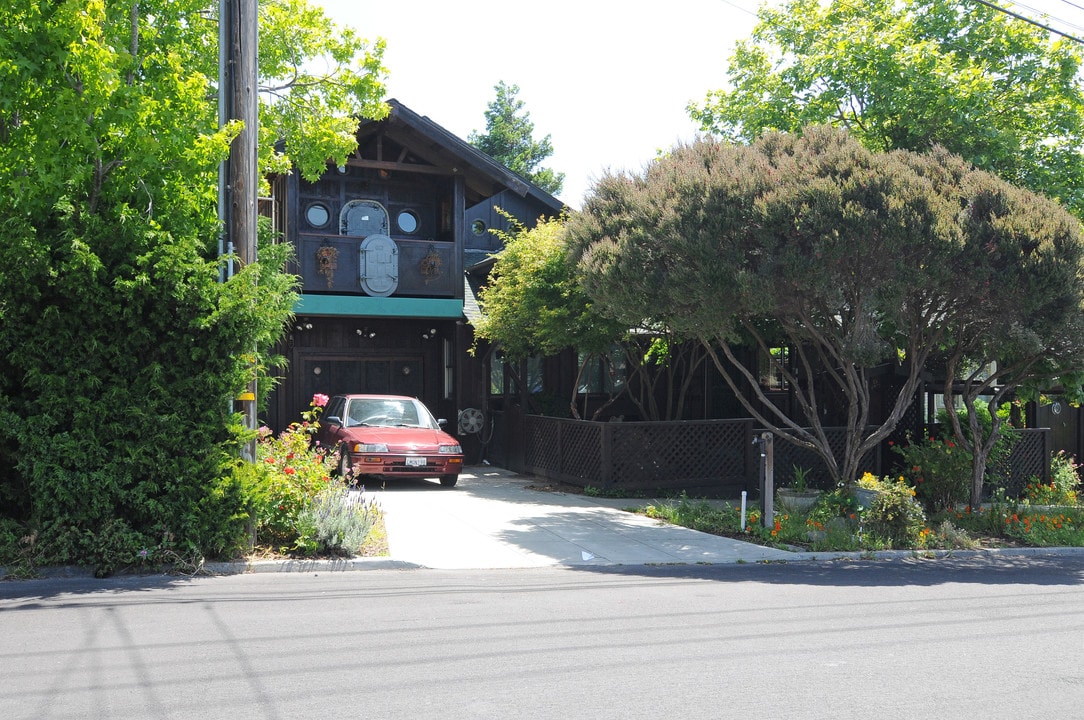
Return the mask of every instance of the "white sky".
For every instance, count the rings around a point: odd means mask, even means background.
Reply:
[[[626,0],[549,0],[540,3],[515,0],[311,0],[339,24],[354,27],[363,37],[387,39],[388,95],[466,140],[471,131],[485,131],[484,113],[499,81],[517,85],[535,128],[535,140],[550,134],[555,153],[543,164],[566,174],[561,200],[578,209],[585,191],[607,170],[638,170],[659,151],[696,136],[697,128],[684,109],[690,101],[701,102],[708,91],[726,84],[726,64],[736,40],[750,36],[761,0],[671,0],[667,2]],[[1084,0],[1020,0],[1014,10],[1038,18],[1042,9],[1053,18],[1084,24]],[[1049,23],[1084,38],[1084,29],[1048,18]]]
[[[758,0],[671,0],[665,3],[628,0],[549,0],[540,3],[521,0],[463,0],[454,3],[417,0],[310,0],[338,23],[356,28],[363,37],[387,39],[388,95],[466,140],[471,131],[485,131],[484,113],[499,81],[520,86],[519,97],[535,126],[535,140],[550,134],[555,153],[542,164],[566,175],[561,200],[577,208],[586,189],[606,170],[640,169],[658,150],[695,137],[697,128],[685,111],[686,104],[725,84],[725,63],[736,39],[750,35]]]

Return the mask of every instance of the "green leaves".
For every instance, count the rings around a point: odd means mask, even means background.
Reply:
[[[384,41],[367,42],[352,29],[335,26],[321,11],[304,0],[274,0],[260,3],[260,32],[261,114],[260,167],[264,173],[288,171],[292,161],[307,180],[314,181],[325,171],[329,160],[341,165],[356,148],[358,118],[382,119],[389,112],[383,101],[386,69],[383,65]]]
[[[483,315],[474,328],[478,337],[499,345],[508,358],[521,359],[537,354],[554,354],[566,348],[574,348],[582,352],[601,353],[624,334],[624,327],[599,315],[590,299],[579,286],[566,252],[564,236],[564,219],[540,220],[534,228],[518,227],[515,232],[503,236],[504,247],[492,272],[491,281],[483,290],[480,299]]]
[[[831,123],[846,128],[870,150],[906,149],[923,151],[939,145],[1007,181],[1056,198],[1080,216],[1084,211],[1084,157],[1080,154],[1084,125],[1084,99],[1078,79],[1082,60],[1080,48],[1068,42],[1051,40],[1044,31],[977,4],[962,5],[944,0],[909,0],[901,4],[883,0],[860,4],[795,0],[781,7],[760,10],[760,23],[750,38],[738,44],[728,68],[729,89],[710,92],[701,104],[689,106],[690,115],[706,130],[730,139],[749,141],[769,131],[799,132],[807,124]]]

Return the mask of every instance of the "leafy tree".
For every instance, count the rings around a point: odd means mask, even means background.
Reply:
[[[982,209],[974,172],[962,160],[943,151],[872,153],[842,131],[810,126],[801,136],[770,133],[748,146],[701,140],[655,161],[643,175],[604,176],[568,225],[572,253],[586,290],[602,312],[631,326],[649,322],[702,342],[736,397],[758,421],[791,441],[819,453],[836,480],[854,481],[861,458],[891,433],[912,398],[928,356],[986,316],[974,299],[980,280],[971,276],[971,263],[982,239],[970,224],[980,222]],[[765,358],[781,341],[795,350],[793,367],[776,367],[791,386],[805,426],[771,401],[740,357],[739,348],[752,343]],[[883,423],[870,431],[869,370],[899,357],[905,380]],[[846,398],[846,444],[837,454],[821,422],[828,396]],[[1023,271],[1016,286],[1046,280],[1039,274]],[[1038,235],[1020,242],[1042,242]]]
[[[475,147],[553,195],[561,193],[565,175],[548,168],[538,166],[554,153],[549,134],[539,141],[533,140],[534,124],[524,106],[524,102],[516,97],[520,90],[518,85],[507,85],[501,80],[495,87],[496,97],[489,105],[485,113],[486,133],[471,132],[467,140]]]
[[[706,355],[697,343],[681,343],[662,327],[630,327],[598,313],[597,307],[579,285],[574,264],[570,261],[565,230],[566,218],[544,220],[531,229],[515,224],[513,232],[500,235],[504,245],[491,274],[491,280],[481,292],[482,316],[475,325],[476,337],[497,345],[508,359],[522,360],[536,354],[553,355],[570,348],[576,351],[581,361],[571,388],[570,405],[572,417],[582,417],[577,405],[578,388],[590,362],[601,361],[613,377],[618,371],[611,353],[616,348],[624,360],[626,379],[619,389],[591,415],[595,419],[625,392],[644,419],[665,420],[684,417],[684,400]]]
[[[475,325],[476,336],[499,346],[509,359],[520,360],[536,354],[553,355],[567,348],[574,348],[582,354],[581,376],[587,363],[594,358],[608,359],[610,348],[624,333],[621,325],[598,314],[589,298],[579,288],[567,259],[563,238],[564,218],[541,219],[533,229],[515,223],[512,233],[502,233],[503,249],[491,273],[491,280],[481,292],[479,300],[484,314]],[[580,381],[578,376],[573,385],[570,405],[573,417],[580,417],[575,398]]]
[[[846,128],[870,150],[926,150],[938,145],[1013,184],[1048,195],[1084,218],[1084,157],[1080,143],[1084,133],[1084,96],[1079,82],[1082,49],[1067,40],[1052,40],[1045,31],[978,3],[959,3],[946,0],[873,0],[869,2],[792,0],[779,7],[762,7],[759,22],[750,39],[738,44],[729,64],[729,90],[712,91],[702,104],[689,106],[690,114],[707,130],[733,140],[750,141],[767,131],[799,132],[807,124],[831,123]]]
[[[389,112],[383,101],[385,69],[382,64],[385,43],[381,38],[371,44],[351,28],[338,26],[325,16],[322,10],[305,0],[260,0],[260,29],[259,62],[261,102],[260,166],[263,173],[286,173],[295,165],[307,180],[316,181],[326,169],[329,158],[339,166],[356,150],[359,118],[381,119]]]
[[[216,170],[238,128],[219,128],[211,79],[217,76],[217,23],[200,15],[206,4],[192,0],[152,0],[128,5],[72,0],[53,3],[13,0],[0,9],[0,192],[0,383],[0,538],[27,537],[19,548],[0,542],[0,562],[87,562],[103,573],[134,560],[140,551],[166,545],[190,556],[230,554],[243,540],[248,504],[233,473],[240,427],[229,402],[252,376],[253,348],[267,349],[278,339],[295,300],[295,278],[281,272],[289,248],[262,240],[260,261],[241,267],[230,281],[218,282]],[[299,79],[298,94],[281,89],[279,106],[265,114],[277,133],[294,126],[283,149],[301,158],[327,158],[343,150],[348,125],[320,117],[304,131],[301,104],[323,98],[327,112],[372,106],[379,84],[344,80],[345,87],[322,96]],[[319,45],[310,42],[273,62],[271,76],[322,52],[361,75],[371,72],[379,52],[357,61],[363,45],[348,35]],[[264,43],[312,19],[299,3],[264,2]],[[279,163],[266,143],[261,149],[266,169]],[[346,104],[346,91],[367,93]],[[282,7],[295,9],[291,18],[275,14]]]

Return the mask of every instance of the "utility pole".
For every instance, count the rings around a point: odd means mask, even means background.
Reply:
[[[220,73],[219,114],[220,124],[239,119],[244,127],[232,143],[228,160],[220,170],[219,209],[225,236],[219,252],[236,254],[242,267],[256,261],[258,168],[257,163],[258,115],[257,83],[258,17],[258,0],[221,0],[219,17],[220,23]],[[238,399],[247,429],[254,431],[257,427],[256,406],[256,381],[254,375],[246,390]],[[255,440],[251,440],[243,452],[247,460],[255,461]],[[252,368],[255,374],[255,357]]]

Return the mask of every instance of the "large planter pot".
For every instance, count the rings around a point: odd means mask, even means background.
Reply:
[[[820,490],[810,490],[800,491],[790,488],[779,488],[776,493],[777,501],[780,506],[792,512],[805,512],[815,505],[821,494]]]
[[[866,508],[870,508],[877,497],[879,493],[875,490],[859,487],[854,487],[852,493],[854,498],[859,505]]]

